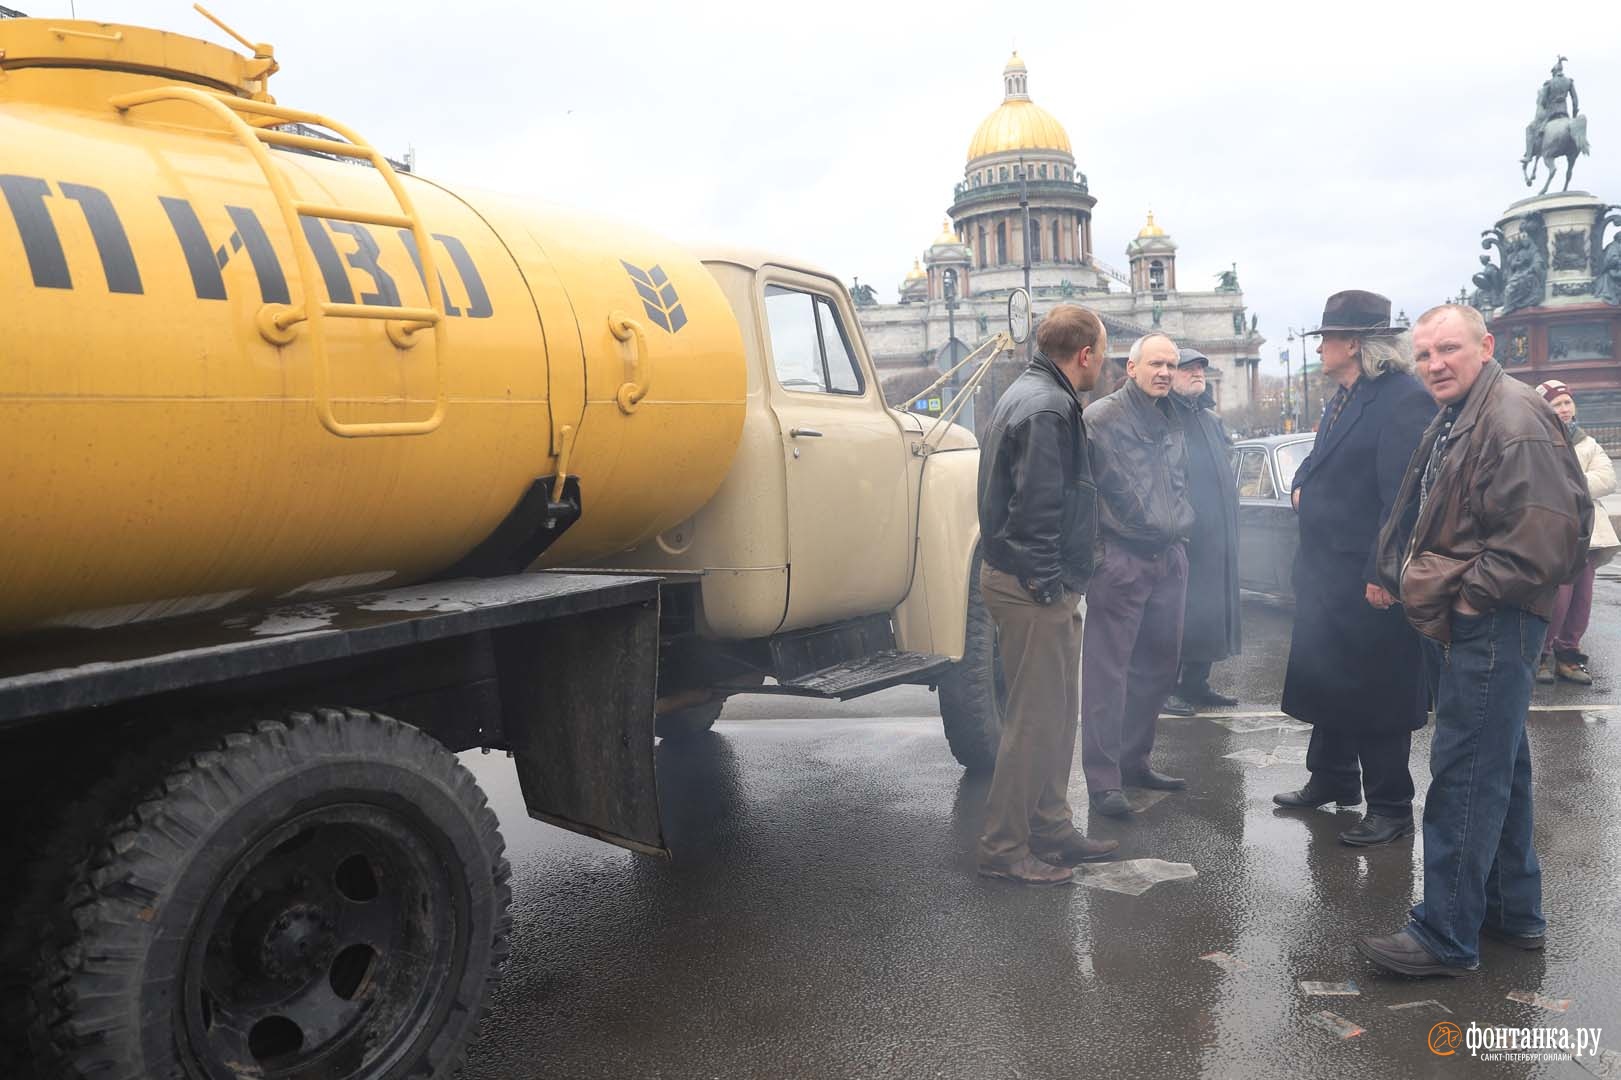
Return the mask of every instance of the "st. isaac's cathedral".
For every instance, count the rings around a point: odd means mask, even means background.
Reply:
[[[1068,299],[1098,311],[1109,329],[1111,354],[1122,361],[1134,339],[1159,329],[1210,357],[1209,382],[1220,410],[1246,407],[1256,394],[1262,339],[1246,309],[1236,270],[1222,274],[1212,289],[1183,289],[1178,282],[1175,241],[1152,213],[1126,249],[1127,270],[1122,274],[1094,256],[1091,221],[1096,201],[1076,163],[1068,135],[1057,119],[1030,99],[1026,64],[1015,52],[1003,71],[1004,100],[979,126],[969,145],[965,169],[939,236],[913,264],[899,288],[899,304],[876,304],[867,289],[855,288],[858,315],[871,353],[887,383],[928,383],[927,370],[941,371],[1005,325],[1005,306],[1010,291],[1024,284],[1024,262],[1028,249],[1030,290],[1037,315]],[[945,290],[948,271],[954,272],[958,299],[954,320],[948,318]],[[1029,236],[1022,227],[1021,190],[1029,203]],[[954,321],[955,343],[948,345],[948,326]],[[916,379],[894,378],[915,371]]]

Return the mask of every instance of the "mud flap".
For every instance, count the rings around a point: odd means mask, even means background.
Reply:
[[[659,637],[656,599],[591,611],[498,632],[495,644],[504,733],[515,758],[525,805],[533,818],[642,853],[670,857],[662,832],[654,767],[654,715]]]

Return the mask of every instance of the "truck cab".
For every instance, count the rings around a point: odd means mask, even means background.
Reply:
[[[743,435],[718,494],[691,517],[606,565],[673,576],[667,588],[658,731],[669,739],[708,729],[727,695],[752,691],[848,698],[908,681],[941,688],[948,726],[973,730],[950,741],[961,762],[971,768],[989,768],[1000,733],[1000,708],[993,692],[967,707],[952,690],[967,679],[994,688],[994,640],[970,642],[972,624],[983,639],[991,633],[977,602],[977,442],[968,430],[889,407],[845,289],[834,276],[800,262],[749,252],[727,251],[703,257],[742,328],[748,379]]]

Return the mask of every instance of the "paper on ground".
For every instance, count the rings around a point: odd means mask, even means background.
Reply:
[[[1249,970],[1250,965],[1246,962],[1225,952],[1216,951],[1202,955],[1200,959],[1212,963],[1230,973],[1235,973]]]
[[[1360,996],[1360,991],[1354,981],[1348,981],[1339,983],[1320,981],[1303,981],[1299,981],[1299,988],[1303,994],[1317,996]]]
[[[1507,993],[1508,1000],[1531,1005],[1548,1010],[1562,1013],[1568,1011],[1572,1003],[1572,999],[1554,999],[1534,992],[1517,990]]]
[[[1390,1005],[1386,1006],[1387,1010],[1392,1011],[1408,1010],[1431,1006],[1449,1014],[1454,1011],[1438,1001],[1431,998],[1422,1000]]]
[[[1158,883],[1197,877],[1197,872],[1190,864],[1169,862],[1157,859],[1138,859],[1112,863],[1087,864],[1077,868],[1076,884],[1134,896],[1140,895]]]
[[[1283,714],[1262,716],[1207,716],[1203,718],[1236,734],[1248,734],[1266,731],[1305,732],[1311,730],[1309,726]]]
[[[1324,1010],[1316,1013],[1308,1017],[1308,1022],[1331,1032],[1341,1039],[1348,1039],[1364,1033],[1365,1029],[1342,1016],[1333,1012]]]
[[[1133,789],[1124,795],[1128,804],[1135,813],[1141,813],[1155,805],[1169,796],[1170,792],[1159,790],[1149,790]]]
[[[1570,1059],[1576,1064],[1594,1076],[1606,1080],[1614,1080],[1621,1077],[1621,1053],[1612,1050],[1600,1049],[1596,1055],[1590,1054]]]

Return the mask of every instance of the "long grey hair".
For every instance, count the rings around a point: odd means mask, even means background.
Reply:
[[[1408,335],[1403,334],[1394,336],[1365,336],[1358,340],[1358,361],[1362,374],[1371,380],[1376,379],[1390,371],[1412,372],[1414,368]]]

